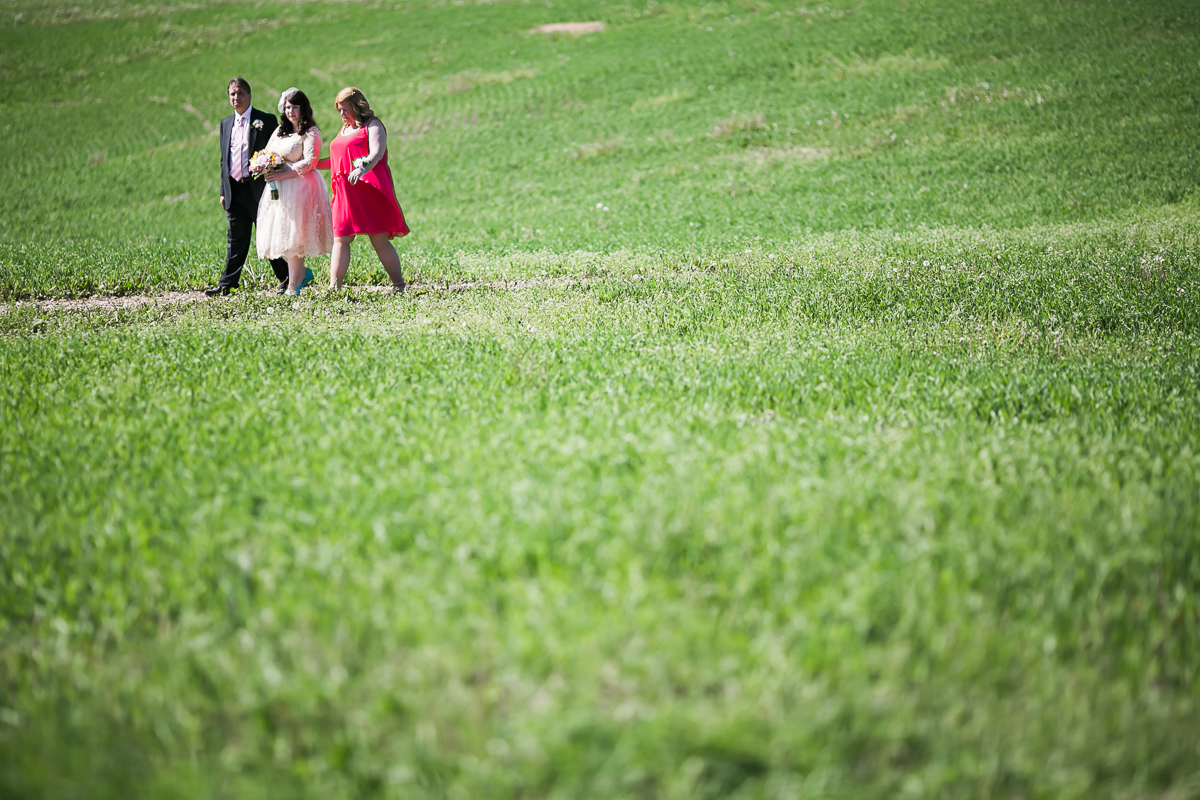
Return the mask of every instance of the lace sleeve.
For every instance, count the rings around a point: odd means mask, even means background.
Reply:
[[[321,145],[320,130],[314,127],[304,135],[302,143],[302,157],[290,165],[297,175],[304,175],[316,168],[319,157]]]

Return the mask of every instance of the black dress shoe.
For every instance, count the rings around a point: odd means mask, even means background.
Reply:
[[[289,280],[285,279],[279,285],[275,293],[277,295],[282,295],[286,293],[288,288]]]
[[[204,290],[204,294],[209,297],[222,296],[227,296],[231,293],[229,287],[218,287],[216,288]]]

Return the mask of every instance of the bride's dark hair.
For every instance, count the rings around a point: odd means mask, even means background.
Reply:
[[[301,109],[300,130],[296,131],[291,120],[287,118],[286,114],[283,114],[278,128],[282,134],[287,135],[298,132],[303,136],[309,129],[317,127],[310,102],[304,92],[297,90],[287,97],[285,105],[288,103]]]

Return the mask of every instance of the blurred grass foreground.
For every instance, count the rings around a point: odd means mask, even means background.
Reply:
[[[0,752],[2,798],[1187,798],[1200,796],[1200,112],[1200,6],[1187,1],[735,3],[5,2],[0,5],[0,119],[7,145],[0,171]],[[413,234],[397,242],[412,289],[402,298],[371,290],[386,279],[367,246],[357,244],[347,291],[270,296],[263,271],[233,298],[164,302],[165,293],[211,286],[221,270],[225,221],[217,203],[217,140],[227,78],[242,73],[264,109],[293,84],[313,97],[326,138],[334,134],[333,94],[348,83],[362,87],[391,131],[390,158]],[[603,22],[590,34],[534,33],[542,24]]]

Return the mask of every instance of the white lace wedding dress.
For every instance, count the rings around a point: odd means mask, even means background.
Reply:
[[[333,243],[332,216],[329,195],[324,180],[315,169],[321,148],[320,131],[314,127],[304,134],[281,134],[278,128],[271,136],[265,149],[282,155],[298,177],[275,181],[279,197],[272,200],[270,189],[264,189],[259,203],[256,230],[256,243],[259,257],[265,259],[313,256],[331,252]]]

